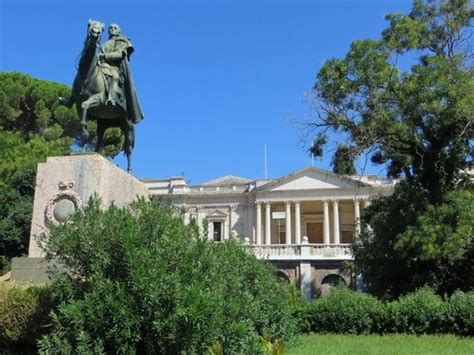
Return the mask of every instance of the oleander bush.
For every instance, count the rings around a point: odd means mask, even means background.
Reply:
[[[49,314],[53,306],[50,289],[45,285],[0,283],[0,348],[5,351],[30,352],[34,352],[36,348],[36,343],[39,337],[47,332],[48,326],[51,322]]]
[[[474,336],[474,291],[466,293],[457,290],[449,299],[446,306],[446,332],[451,332],[462,335],[469,336]]]
[[[332,289],[327,296],[312,301],[302,310],[299,318],[302,323],[307,325],[304,332],[354,334],[385,333],[434,334],[449,333],[466,336],[474,336],[474,292],[466,293],[459,291],[444,300],[427,287],[389,302],[383,302],[367,294],[354,292],[344,287],[339,286]]]
[[[422,288],[413,293],[400,297],[399,299],[385,304],[384,319],[381,327],[383,332],[407,333],[420,334],[431,334],[442,333],[446,324],[445,320],[446,314],[446,304],[440,296],[435,294],[430,288]]]
[[[40,350],[46,353],[64,352],[69,353],[205,353],[219,349],[226,353],[262,353],[269,343],[289,342],[297,331],[290,288],[276,277],[274,268],[268,263],[258,260],[235,241],[220,243],[209,242],[200,232],[193,220],[188,226],[183,223],[182,212],[155,202],[139,201],[125,208],[111,207],[104,212],[93,199],[87,207],[74,216],[66,224],[52,228],[49,244],[43,244],[49,258],[55,257],[67,267],[68,272],[56,270],[51,287],[60,304],[53,316],[53,328],[51,333],[40,340]]]
[[[354,292],[348,289],[344,286],[337,286],[331,290],[327,296],[312,301],[308,306],[308,319],[310,330],[319,333],[337,333],[360,334],[367,334],[375,331],[377,326],[376,322],[380,317],[382,310],[382,304],[374,297],[367,294]]]

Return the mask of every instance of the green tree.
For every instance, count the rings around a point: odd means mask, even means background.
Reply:
[[[470,144],[474,131],[473,119],[474,89],[472,54],[469,50],[469,40],[472,30],[471,24],[473,10],[467,0],[433,1],[427,2],[416,0],[409,15],[393,14],[386,16],[390,23],[380,40],[366,40],[354,41],[345,59],[329,59],[319,71],[314,89],[318,117],[311,127],[323,136],[332,130],[348,139],[348,145],[355,158],[364,153],[369,154],[374,163],[388,165],[388,175],[417,181],[430,192],[429,200],[435,203],[442,200],[443,191],[453,188],[472,157]],[[324,144],[325,140],[318,139]]]
[[[1,260],[0,270],[5,269],[11,257],[23,255],[27,252],[31,222],[36,172],[37,162],[44,161],[48,155],[60,155],[66,153],[69,149],[70,140],[66,139],[47,141],[42,136],[34,136],[28,140],[22,137],[20,133],[7,132],[0,129],[0,203],[1,207],[0,212],[0,252]]]
[[[474,287],[468,271],[472,270],[473,230],[468,228],[470,217],[460,211],[473,206],[464,206],[463,198],[472,199],[472,194],[460,188],[464,185],[470,185],[470,179],[466,176],[473,159],[472,143],[474,135],[474,82],[473,55],[469,43],[472,33],[473,8],[467,0],[428,1],[415,0],[410,14],[391,14],[386,17],[390,25],[383,31],[381,39],[354,41],[344,59],[328,59],[318,74],[314,89],[317,117],[311,127],[318,135],[312,149],[322,153],[329,132],[349,143],[337,150],[333,160],[334,167],[342,152],[350,152],[350,157],[355,159],[363,154],[369,155],[373,163],[386,165],[388,176],[405,179],[396,188],[393,196],[378,198],[365,213],[360,239],[354,246],[355,264],[363,274],[369,290],[381,297],[395,297],[426,284],[433,286],[440,292],[451,292],[456,288]]]
[[[99,201],[91,201],[87,207],[72,217],[69,222],[52,229],[50,238],[43,236],[43,244],[49,258],[53,257],[67,267],[68,272],[58,272],[53,280],[52,289],[60,304],[53,316],[53,329],[50,335],[42,339],[40,347],[46,353],[150,353],[207,353],[211,347],[222,347],[225,353],[262,353],[262,338],[285,341],[290,340],[296,330],[288,285],[278,280],[271,264],[258,260],[237,242],[214,243],[201,236],[195,221],[185,226],[180,211],[162,206],[158,203],[141,201],[124,208],[111,207],[105,211],[101,210]]]
[[[91,140],[84,142],[77,139],[80,126],[76,111],[59,105],[58,97],[67,95],[70,90],[67,86],[52,82],[36,79],[21,73],[12,73],[0,72],[0,200],[2,207],[0,214],[0,274],[11,257],[21,255],[26,252],[28,245],[35,181],[36,165],[50,155],[62,155],[73,149],[78,149],[85,145],[88,150],[96,140],[95,133],[96,122],[88,122],[91,135]],[[122,138],[119,129],[112,129],[107,132],[105,140],[106,145],[104,155],[113,156],[117,154],[121,145]]]
[[[96,141],[96,123],[88,120],[88,129],[91,137],[85,142],[77,139],[80,131],[80,124],[76,110],[67,108],[59,104],[58,98],[70,94],[70,88],[62,84],[33,78],[25,74],[14,72],[0,72],[0,126],[3,130],[20,133],[24,139],[28,139],[34,136],[40,136],[48,141],[67,139],[78,148],[83,148],[91,149]],[[104,156],[116,156],[120,150],[122,139],[119,128],[108,130],[105,137]]]
[[[435,205],[429,203],[429,192],[418,185],[403,182],[397,186],[391,196],[375,199],[363,214],[362,230],[353,248],[357,269],[363,274],[368,291],[380,297],[391,298],[413,291],[424,285],[429,285],[441,294],[454,292],[457,288],[468,292],[474,286],[474,238],[472,224],[474,217],[474,199],[472,188],[459,189],[446,194],[443,203]]]
[[[354,175],[357,173],[356,171],[354,159],[349,147],[339,144],[332,160],[333,172],[337,174],[346,175]]]

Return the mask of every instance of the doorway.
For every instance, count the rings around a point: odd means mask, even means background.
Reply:
[[[312,222],[307,222],[306,226],[308,241],[310,244],[314,244],[319,243],[319,244],[323,243],[323,228],[322,223]]]

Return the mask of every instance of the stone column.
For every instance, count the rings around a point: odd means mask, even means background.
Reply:
[[[214,239],[214,227],[213,223],[208,221],[208,240],[213,241]],[[221,227],[225,227],[224,225]],[[221,230],[222,235],[223,234]]]
[[[229,208],[229,227],[228,234],[226,239],[230,239],[232,237],[233,227],[233,226],[235,219],[233,216],[235,213],[237,209],[237,206],[235,205],[230,205]]]
[[[356,239],[359,234],[360,230],[360,202],[358,198],[354,199],[354,219],[355,228],[354,230]]]
[[[370,206],[371,202],[369,199],[370,198],[367,198],[363,200],[364,204],[364,208],[368,208]],[[370,225],[366,225],[366,227],[369,232],[373,232],[372,227]]]
[[[323,243],[325,244],[329,244],[330,242],[329,223],[329,201],[324,199],[323,204]]]
[[[300,205],[300,201],[295,201],[295,244],[301,244],[301,220]]]
[[[286,201],[285,204],[286,209],[285,216],[286,217],[285,220],[285,244],[291,244],[291,203],[290,201]]]
[[[340,244],[340,230],[339,213],[339,209],[338,200],[333,200],[333,215],[334,229],[333,227],[334,235],[334,244]]]
[[[261,245],[262,243],[262,226],[261,219],[262,215],[261,210],[261,202],[257,202],[256,205],[256,243],[257,245]]]
[[[190,211],[188,206],[184,203],[182,206],[183,216],[183,222],[186,226],[187,225],[190,223]]]
[[[300,287],[301,293],[304,299],[309,300],[312,298],[312,281],[311,268],[311,264],[309,260],[307,260],[310,255],[310,247],[308,244],[308,238],[303,236],[303,240],[301,246],[301,255],[302,259],[300,263]]]
[[[201,229],[203,227],[202,212],[203,211],[202,207],[196,207],[196,216],[198,227]]]
[[[250,202],[247,202],[247,229],[246,236],[251,242],[256,243],[254,232],[254,209],[253,207],[254,203]]]
[[[266,202],[265,205],[265,243],[266,245],[270,245],[271,243],[271,206],[270,202]]]

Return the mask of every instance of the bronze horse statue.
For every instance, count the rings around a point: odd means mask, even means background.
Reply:
[[[89,19],[86,39],[80,56],[77,75],[74,81],[72,94],[68,99],[60,98],[61,103],[70,107],[75,103],[81,125],[81,136],[83,140],[87,140],[89,136],[86,123],[87,120],[97,120],[97,137],[96,152],[101,152],[104,147],[104,135],[107,128],[112,127],[120,127],[124,138],[123,149],[127,158],[127,171],[131,173],[131,161],[135,138],[135,126],[143,117],[136,96],[135,88],[131,78],[128,63],[129,56],[133,50],[129,41],[124,36],[115,36],[114,40],[117,38],[130,44],[127,50],[120,51],[116,53],[123,53],[122,57],[117,59],[120,64],[120,71],[122,76],[121,85],[115,87],[115,97],[120,98],[116,101],[107,100],[111,94],[112,86],[111,82],[110,67],[105,61],[106,54],[98,52],[101,37],[104,30],[104,23]]]

